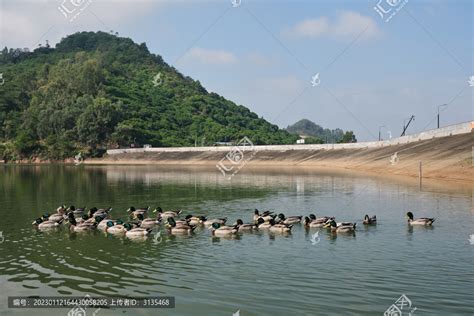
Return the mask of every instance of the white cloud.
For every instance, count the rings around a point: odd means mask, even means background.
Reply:
[[[339,13],[335,19],[331,21],[330,19],[324,16],[310,19],[306,19],[295,24],[294,26],[284,29],[282,33],[287,36],[297,38],[318,38],[322,37],[339,38],[344,38],[356,36],[365,30],[363,37],[366,38],[374,38],[380,35],[381,31],[379,30],[375,21],[371,17],[365,16],[353,11],[344,11]]]
[[[187,52],[183,59],[186,61],[191,62],[196,61],[205,64],[212,64],[223,65],[232,64],[237,62],[237,57],[232,53],[227,51],[221,50],[214,50],[195,47]]]

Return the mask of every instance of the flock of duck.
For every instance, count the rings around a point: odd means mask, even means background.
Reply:
[[[129,218],[125,221],[118,219],[112,219],[111,214],[112,208],[99,209],[95,207],[89,209],[83,208],[76,208],[72,205],[68,207],[62,205],[56,209],[53,214],[45,213],[32,223],[38,230],[52,230],[66,227],[72,232],[83,232],[99,230],[115,236],[125,236],[129,238],[142,238],[148,236],[152,231],[163,223],[169,234],[175,235],[192,234],[197,227],[204,227],[209,229],[213,235],[218,237],[231,236],[240,232],[251,232],[255,230],[261,230],[276,233],[289,233],[295,224],[303,224],[308,228],[326,228],[335,233],[350,233],[356,230],[356,223],[350,222],[336,222],[335,217],[327,216],[317,217],[313,214],[306,216],[291,216],[287,217],[282,213],[276,214],[270,210],[262,213],[255,209],[252,223],[245,223],[239,218],[231,225],[226,225],[228,218],[219,218],[209,219],[205,216],[197,216],[190,214],[183,217],[182,211],[165,211],[159,206],[151,212],[150,207],[140,208],[130,207],[127,211]],[[431,226],[435,218],[422,218],[414,219],[413,212],[407,212],[408,225],[420,225]],[[370,217],[366,214],[362,223],[366,225],[376,225],[377,219],[375,215]]]

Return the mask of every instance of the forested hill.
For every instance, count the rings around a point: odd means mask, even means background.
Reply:
[[[61,159],[73,156],[79,152],[92,156],[100,156],[105,148],[127,147],[134,143],[137,147],[147,143],[156,146],[193,146],[197,140],[198,145],[211,145],[217,142],[236,141],[247,135],[255,144],[285,144],[294,143],[297,137],[260,118],[244,106],[235,104],[215,93],[209,93],[196,81],[179,73],[176,69],[165,63],[161,57],[150,53],[146,45],[134,43],[131,39],[118,37],[104,32],[81,32],[66,37],[53,48],[47,45],[28,52],[21,49],[3,49],[0,59],[0,71],[3,75],[3,83],[0,87],[0,158],[12,159],[38,157],[42,158]]]
[[[355,142],[356,140],[354,133],[351,131],[344,132],[342,129],[337,128],[332,130],[330,129],[324,128],[317,124],[307,119],[302,119],[297,122],[287,127],[286,130],[291,133],[294,134],[307,137],[307,142],[316,143],[333,142],[331,143],[346,142]]]

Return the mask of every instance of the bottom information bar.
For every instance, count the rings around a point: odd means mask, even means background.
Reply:
[[[8,297],[8,308],[71,308],[75,307],[86,308],[90,307],[93,308],[175,308],[175,297],[168,296],[152,297],[93,297],[87,295],[83,297],[32,297],[24,297],[16,296]]]

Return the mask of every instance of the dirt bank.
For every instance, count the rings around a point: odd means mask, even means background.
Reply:
[[[472,164],[472,153],[474,145],[474,137],[472,133],[431,139],[413,143],[366,149],[296,150],[285,150],[279,151],[259,150],[254,153],[245,153],[246,157],[253,155],[245,167],[256,168],[267,166],[287,166],[324,169],[347,169],[369,173],[418,177],[419,173],[419,163],[422,162],[422,172],[424,178],[451,180],[474,182],[474,176]],[[108,156],[103,159],[87,160],[86,164],[144,164],[175,165],[215,165],[225,157],[225,152],[190,152],[153,152],[117,154]],[[398,159],[391,159],[396,152]]]

